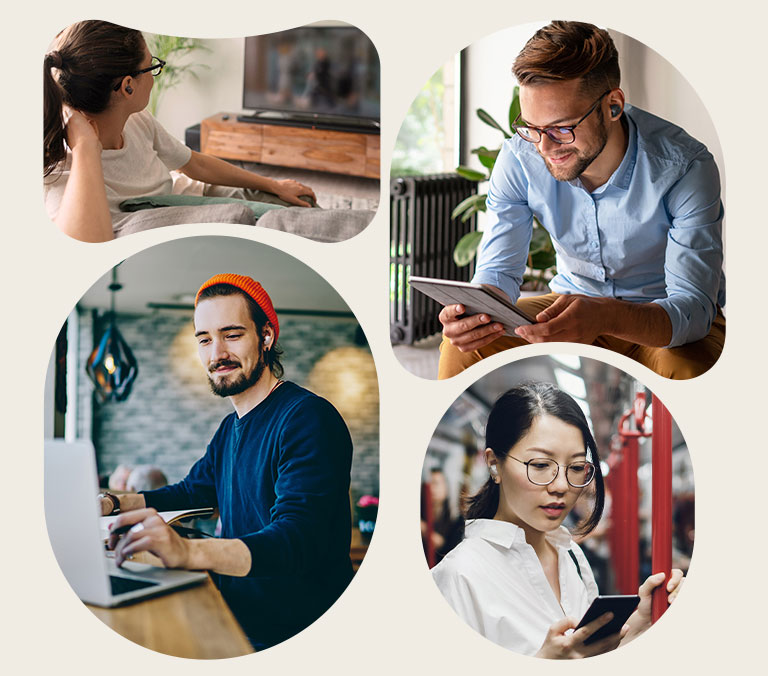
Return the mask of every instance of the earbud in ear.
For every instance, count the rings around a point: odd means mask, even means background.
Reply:
[[[618,104],[611,104],[609,108],[612,118],[618,118],[622,111],[622,107]]]
[[[489,468],[490,473],[492,477],[497,477],[498,475],[498,470],[496,466],[497,465],[491,465]]]
[[[271,341],[271,337],[266,335],[264,341],[267,346]]]
[[[131,86],[130,85],[126,85],[125,90],[126,93],[130,95],[131,94],[133,93],[133,90]]]

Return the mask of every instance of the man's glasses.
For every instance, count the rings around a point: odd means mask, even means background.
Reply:
[[[151,65],[148,67],[129,74],[130,77],[135,77],[143,73],[152,72],[153,77],[157,77],[162,71],[167,62],[158,57],[152,56],[151,59]],[[120,82],[119,82],[113,87],[114,91],[118,91],[122,84],[122,77]]]
[[[586,486],[593,480],[596,470],[594,464],[584,461],[575,462],[566,466],[560,465],[552,459],[546,458],[537,458],[527,461],[522,461],[512,456],[506,456],[526,466],[528,480],[535,485],[543,486],[548,485],[554,481],[558,475],[560,467],[564,467],[567,483],[574,488],[581,488]]]
[[[611,90],[607,90],[598,98],[585,115],[572,126],[537,127],[516,124],[521,115],[518,115],[512,127],[522,139],[532,143],[537,143],[542,139],[542,134],[546,134],[553,142],[560,144],[569,144],[575,142],[575,134],[574,129],[586,119],[597,107],[600,102]]]

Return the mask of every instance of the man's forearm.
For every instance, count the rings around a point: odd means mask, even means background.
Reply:
[[[663,347],[669,344],[672,338],[672,325],[668,315],[664,308],[654,303],[635,303],[614,299],[603,299],[605,307],[601,317],[607,328],[600,333],[611,335],[641,345],[651,347]]]
[[[251,568],[251,553],[247,546],[240,539],[222,539],[207,538],[203,539],[186,540],[189,555],[186,568],[194,570],[209,570],[220,574],[241,577],[246,576]]]
[[[211,184],[239,187],[268,192],[274,192],[276,185],[275,181],[238,167],[218,158],[193,151],[190,161],[179,170],[190,178]]]

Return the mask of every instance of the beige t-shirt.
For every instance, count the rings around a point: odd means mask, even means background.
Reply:
[[[125,200],[134,197],[165,195],[173,193],[173,179],[170,172],[187,164],[191,157],[191,150],[168,133],[148,111],[142,111],[129,116],[123,131],[123,147],[117,150],[102,150],[101,157],[106,192],[114,230],[119,230],[122,224],[132,214],[120,211],[119,204]],[[71,153],[67,152],[67,159],[44,180],[44,189],[46,210],[52,219],[56,218],[71,168]]]

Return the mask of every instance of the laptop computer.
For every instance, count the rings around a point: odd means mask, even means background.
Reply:
[[[112,607],[199,583],[207,579],[207,573],[167,569],[140,563],[127,561],[119,569],[105,549],[99,526],[98,482],[94,448],[90,441],[65,442],[60,440],[45,440],[44,492],[46,523],[53,551],[65,577],[81,600],[94,605]]]

